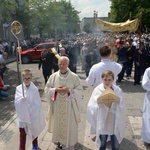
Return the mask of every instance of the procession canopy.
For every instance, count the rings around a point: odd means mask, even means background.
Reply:
[[[120,32],[124,31],[135,32],[138,28],[139,24],[139,20],[138,18],[136,19],[130,21],[130,20],[125,21],[127,22],[118,23],[114,23],[108,22],[98,19],[96,19],[96,27],[99,28],[104,31]]]

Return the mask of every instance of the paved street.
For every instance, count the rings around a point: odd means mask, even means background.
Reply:
[[[130,80],[124,79],[120,86],[123,90],[127,107],[127,119],[125,135],[120,147],[120,150],[149,150],[148,146],[144,145],[140,138],[141,132],[141,127],[143,103],[145,92],[140,85],[134,86],[133,83],[133,76]],[[5,84],[11,84],[10,97],[4,100],[2,98],[0,101],[0,150],[18,150],[18,141],[19,137],[17,125],[17,118],[16,114],[14,110],[14,100],[13,102],[14,96],[15,88],[18,84],[16,61],[7,65],[8,68],[4,76]],[[86,120],[86,109],[88,101],[92,91],[92,88],[87,86],[85,82],[85,75],[78,66],[78,74],[81,79],[84,88],[81,113],[81,122],[79,126],[79,141],[76,146],[76,150],[99,150],[95,146],[94,142],[91,139],[92,137],[89,132],[90,131],[88,122]],[[43,109],[46,116],[47,108],[47,103],[44,98],[43,94],[44,84],[44,80],[42,74],[42,70],[38,70],[38,63],[31,63],[33,64],[22,65],[23,69],[26,68],[32,69],[33,75],[33,81],[38,87],[41,93]],[[51,134],[47,132],[46,127],[39,137],[39,144],[40,150],[54,150],[55,146],[51,141]],[[29,138],[27,141],[27,150],[31,150],[31,142]]]

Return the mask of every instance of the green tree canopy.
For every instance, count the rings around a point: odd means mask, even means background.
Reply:
[[[31,0],[27,3],[26,4],[26,9],[24,9],[24,11],[27,16],[28,13],[29,17],[28,22],[31,22],[27,25],[29,26],[32,33],[37,34],[35,33],[40,33],[41,38],[44,35],[53,35],[53,36],[59,33],[61,35],[71,33],[73,33],[79,21],[79,17],[78,16],[79,12],[76,11],[72,6],[70,2],[66,2],[65,0],[58,1],[54,0]]]
[[[15,2],[12,2],[12,0],[0,0],[0,17],[3,19],[4,23],[7,19],[11,18],[13,12],[17,6]]]
[[[128,19],[130,19],[130,13],[131,15],[131,19],[139,18],[140,20],[140,15],[142,12],[142,29],[144,32],[145,28],[149,28],[150,30],[150,19],[149,21],[150,13],[150,0],[125,0],[127,1],[121,0],[110,0],[111,2],[111,9],[109,21],[114,22],[123,22],[127,20]]]

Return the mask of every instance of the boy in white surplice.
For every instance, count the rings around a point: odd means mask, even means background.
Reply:
[[[29,136],[32,140],[32,146],[33,144],[32,150],[38,150],[38,143],[37,139],[39,134],[42,132],[45,127],[45,121],[43,112],[42,107],[41,100],[38,89],[31,80],[32,78],[32,74],[30,70],[27,69],[22,71],[23,82],[24,83],[16,87],[15,98],[15,106],[18,118],[18,124],[20,135],[20,139],[19,150],[25,150],[26,140],[26,135],[30,135]],[[23,90],[24,92],[24,97],[23,94]]]
[[[112,71],[108,70],[107,70],[103,72],[101,76],[102,78],[102,83],[97,86],[94,90],[89,101],[87,111],[87,119],[90,124],[92,127],[96,132],[96,142],[98,147],[100,147],[100,149],[98,150],[105,150],[106,148],[106,143],[108,138],[110,137],[111,139],[112,146],[112,150],[119,150],[119,145],[121,142],[124,136],[124,133],[126,121],[126,106],[123,98],[123,94],[121,89],[117,85],[113,84],[114,79],[114,75]],[[114,102],[113,101],[110,108],[108,107],[103,103],[98,103],[98,99],[99,97],[107,88],[111,88],[116,94],[120,99],[120,103]]]

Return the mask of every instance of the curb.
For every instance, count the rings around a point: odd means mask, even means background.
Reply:
[[[8,64],[16,61],[16,58],[10,58],[6,59],[6,64]]]

